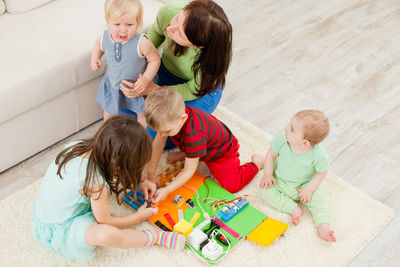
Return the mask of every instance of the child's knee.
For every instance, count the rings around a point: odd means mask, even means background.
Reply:
[[[239,184],[235,184],[227,183],[225,184],[221,184],[221,185],[223,188],[231,193],[235,193],[239,191],[243,188],[243,186]]]
[[[86,241],[88,245],[95,246],[101,245],[102,246],[111,246],[115,247],[118,243],[119,242],[118,233],[120,230],[112,226],[102,224],[104,225],[93,225],[89,227],[86,233]]]

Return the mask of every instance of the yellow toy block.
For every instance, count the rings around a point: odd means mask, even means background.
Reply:
[[[193,226],[196,222],[200,215],[200,213],[196,211],[189,223]]]
[[[251,232],[247,235],[247,239],[249,240],[267,247],[286,231],[287,227],[288,229],[288,224],[282,222],[269,217],[265,220]]]
[[[185,220],[180,220],[179,222],[174,225],[174,229],[173,230],[182,234],[186,237],[193,231],[192,224],[191,224]]]

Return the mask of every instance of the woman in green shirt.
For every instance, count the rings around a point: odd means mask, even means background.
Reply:
[[[155,22],[149,29],[147,35],[157,49],[161,44],[163,49],[161,66],[155,80],[157,84],[150,82],[146,91],[141,94],[146,94],[160,86],[168,85],[176,89],[182,96],[187,105],[199,108],[208,113],[213,113],[221,97],[222,89],[225,84],[225,77],[231,60],[232,50],[232,28],[226,15],[221,7],[211,0],[197,0],[189,3],[184,1],[175,2],[167,4],[160,9]],[[135,94],[122,84],[121,88],[125,94]],[[212,102],[199,105],[198,102]],[[126,82],[127,85],[133,87],[132,83]]]
[[[147,35],[156,48],[162,45],[163,50],[160,68],[155,78],[155,83],[150,81],[145,91],[140,94],[121,84],[121,89],[127,97],[131,97],[146,94],[160,86],[170,86],[177,90],[182,96],[186,105],[200,109],[208,113],[213,113],[221,98],[226,76],[232,56],[232,27],[223,9],[212,0],[196,0],[189,2],[175,2],[167,4],[160,9],[155,22],[149,29]],[[134,84],[124,80],[125,84],[133,88]],[[151,135],[155,134],[150,131]]]

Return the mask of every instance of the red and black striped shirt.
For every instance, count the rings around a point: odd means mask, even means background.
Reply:
[[[188,118],[178,134],[175,136],[171,136],[172,140],[182,152],[185,152],[186,157],[193,158],[200,157],[200,160],[208,162],[218,159],[231,153],[231,145],[234,137],[229,128],[216,118],[213,116],[193,107],[186,106],[185,111],[188,116]]]

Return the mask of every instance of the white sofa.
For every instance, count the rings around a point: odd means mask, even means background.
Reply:
[[[105,69],[94,72],[89,67],[91,50],[95,40],[105,28],[104,13],[104,0],[0,0],[0,172],[1,172],[92,123],[102,118],[102,110],[96,102],[97,87]],[[154,20],[158,9],[165,3],[157,0],[142,0],[144,11],[144,28],[148,27]]]

